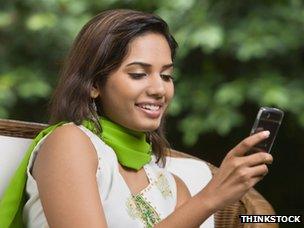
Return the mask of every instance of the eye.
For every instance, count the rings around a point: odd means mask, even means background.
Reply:
[[[140,79],[144,77],[145,76],[147,75],[144,73],[127,73],[134,79]]]
[[[162,79],[165,81],[174,81],[174,80],[173,76],[165,74],[161,74]]]

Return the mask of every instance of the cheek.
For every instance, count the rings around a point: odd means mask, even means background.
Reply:
[[[107,89],[105,93],[107,100],[111,101],[114,104],[123,106],[132,102],[141,94],[143,90],[143,86],[142,83],[137,83],[127,78],[123,78],[123,80],[114,80],[109,83]]]
[[[166,95],[168,103],[173,97],[174,95],[174,85],[175,84],[171,83],[167,86],[166,92],[167,91]]]

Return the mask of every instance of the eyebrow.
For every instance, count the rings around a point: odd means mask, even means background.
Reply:
[[[128,64],[125,66],[138,65],[139,65],[145,68],[153,67],[152,66],[152,65],[147,63],[141,62],[132,62]],[[164,65],[163,64],[162,68],[165,69],[172,67],[173,67],[174,64],[172,63]]]

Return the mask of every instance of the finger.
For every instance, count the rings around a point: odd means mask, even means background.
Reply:
[[[231,150],[231,153],[236,156],[244,156],[247,151],[255,145],[264,140],[268,138],[270,133],[269,131],[263,131],[256,134],[250,136],[245,139],[239,143],[236,147]]]
[[[255,166],[248,169],[248,175],[252,177],[253,178],[259,177],[263,177],[268,173],[268,169],[267,165],[263,164],[261,165]]]
[[[273,158],[272,155],[266,152],[259,152],[254,154],[246,156],[245,156],[241,158],[244,162],[244,165],[251,167],[254,166],[261,164],[271,164],[273,162]]]

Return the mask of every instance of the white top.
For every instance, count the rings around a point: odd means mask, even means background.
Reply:
[[[159,167],[155,162],[154,156],[150,163],[145,165],[144,169],[149,180],[149,185],[134,197],[131,192],[119,171],[117,158],[115,153],[112,148],[107,145],[96,135],[82,126],[78,126],[90,139],[96,150],[99,160],[96,175],[100,196],[104,210],[108,227],[118,228],[123,227],[130,227],[134,228],[141,227],[150,227],[151,221],[156,220],[157,221],[162,220],[174,211],[176,204],[176,185],[175,180],[172,174],[164,169]],[[28,228],[35,228],[48,227],[39,196],[37,185],[30,172],[32,166],[40,147],[47,136],[45,136],[36,146],[30,158],[27,170],[28,179],[26,185],[26,191],[29,198],[23,210],[23,219]],[[144,214],[151,214],[150,218],[144,219],[141,215]],[[141,212],[150,212],[148,213],[139,213]]]

